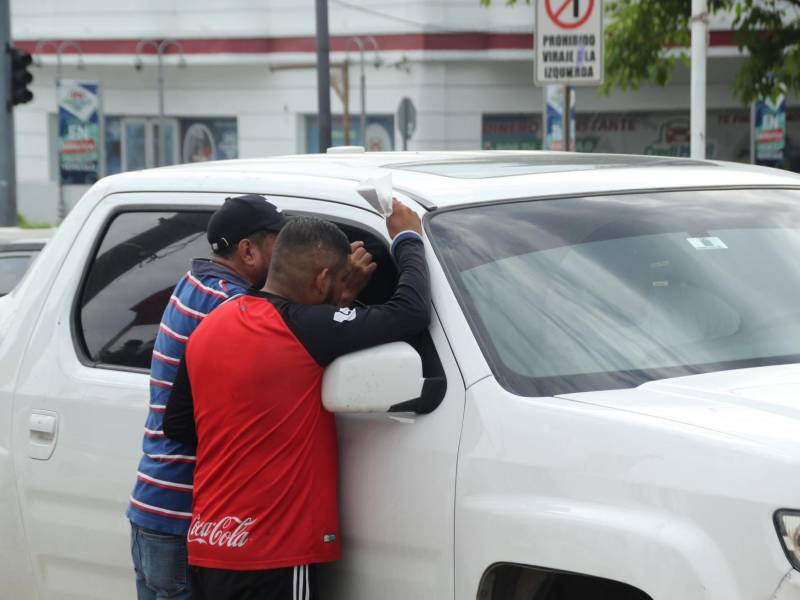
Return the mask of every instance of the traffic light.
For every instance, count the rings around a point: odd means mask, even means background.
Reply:
[[[29,53],[11,46],[9,49],[11,60],[11,80],[10,84],[11,94],[11,105],[23,104],[29,102],[33,99],[33,93],[28,89],[28,85],[33,81],[33,77],[28,68],[32,62],[32,58]]]

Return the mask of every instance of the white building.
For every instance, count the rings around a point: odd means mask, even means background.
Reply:
[[[155,165],[155,126],[158,114],[157,69],[152,45],[145,48],[140,71],[135,69],[138,41],[172,39],[180,43],[167,48],[164,92],[168,162],[231,157],[249,157],[316,151],[316,121],[315,24],[313,0],[140,0],[132,4],[103,0],[12,0],[12,35],[16,45],[33,53],[40,41],[74,40],[83,52],[80,58],[71,44],[62,56],[62,78],[100,81],[105,118],[107,173]],[[410,97],[417,108],[417,127],[408,149],[456,149],[536,147],[541,143],[542,89],[533,86],[532,9],[523,2],[512,8],[497,0],[487,10],[476,0],[329,0],[332,65],[349,61],[349,102],[353,143],[360,143],[359,57],[354,36],[366,43],[367,146],[384,149],[403,147],[393,117],[401,98]],[[639,91],[601,96],[594,88],[581,88],[577,94],[579,149],[616,152],[688,154],[689,78],[684,68],[667,88],[645,87]],[[55,43],[39,44],[32,102],[15,109],[19,210],[28,220],[53,222],[57,219],[58,141]],[[710,157],[734,160],[749,160],[749,110],[734,99],[730,85],[741,62],[727,23],[713,23],[708,71],[708,132]],[[343,102],[332,91],[332,108],[338,128],[333,143],[342,143]],[[796,108],[787,112],[790,143],[800,135],[800,111]],[[64,194],[68,206],[75,202],[87,187],[66,185]],[[340,66],[332,69],[342,90]],[[378,49],[374,52],[368,36],[373,37]]]

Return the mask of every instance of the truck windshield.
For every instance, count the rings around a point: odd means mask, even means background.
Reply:
[[[800,362],[800,191],[769,189],[668,192],[504,203],[450,210],[432,215],[426,227],[498,382],[514,393],[532,396],[632,387],[655,379],[745,367]]]

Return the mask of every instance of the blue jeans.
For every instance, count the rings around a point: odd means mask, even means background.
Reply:
[[[131,550],[135,572],[138,600],[191,600],[190,577],[188,562],[186,537],[173,535],[142,528],[131,522],[132,531],[131,538]]]

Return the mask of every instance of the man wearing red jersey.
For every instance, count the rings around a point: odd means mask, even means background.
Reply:
[[[341,355],[384,343],[412,338],[428,327],[430,291],[419,217],[396,200],[387,223],[400,276],[392,297],[386,304],[348,309],[334,305],[347,277],[350,246],[346,237],[334,224],[311,218],[296,218],[284,227],[275,243],[269,277],[263,290],[250,292],[221,306],[204,320],[191,337],[177,376],[163,423],[167,437],[197,442],[194,499],[188,542],[194,598],[201,600],[316,599],[314,564],[337,560],[341,554],[337,498],[338,463],[334,416],[321,407],[321,385],[324,367]]]

